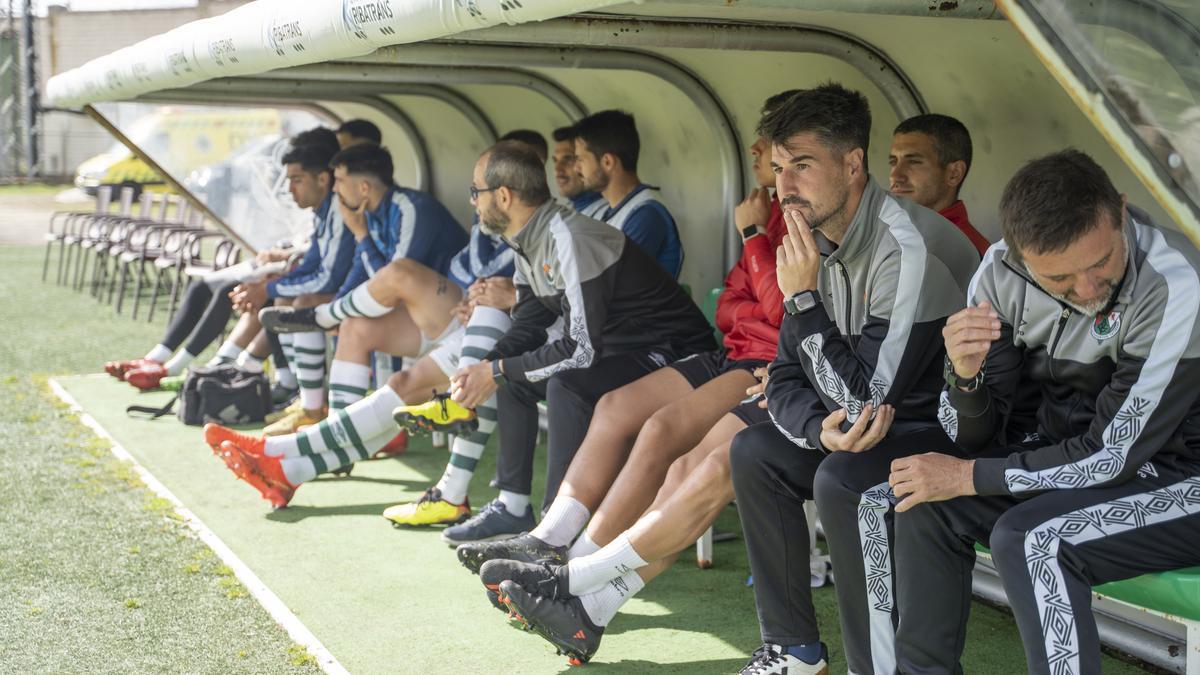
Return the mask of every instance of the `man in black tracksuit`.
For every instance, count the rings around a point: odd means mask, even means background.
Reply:
[[[587,430],[595,404],[603,394],[637,379],[680,358],[716,348],[709,323],[683,288],[650,257],[618,230],[551,201],[542,164],[522,147],[500,142],[485,154],[476,166],[477,206],[483,225],[504,233],[516,256],[517,303],[512,312],[513,325],[483,362],[455,378],[455,397],[468,407],[478,402],[476,391],[491,392],[493,376],[502,382],[497,393],[500,441],[496,483],[500,489],[528,495],[531,487],[533,454],[538,430],[537,402],[546,399],[549,419],[547,489],[548,505]],[[547,330],[562,318],[563,336],[547,342]]]
[[[1099,635],[1090,612],[1090,586],[1200,564],[1200,326],[1200,254],[1184,236],[1155,227],[1144,213],[1126,204],[1102,169],[1088,155],[1070,149],[1026,164],[1007,185],[999,207],[1004,240],[991,247],[970,287],[969,306],[946,324],[947,384],[939,415],[947,432],[965,449],[994,448],[987,458],[965,461],[932,453],[900,460],[892,468],[891,483],[898,499],[896,560],[901,614],[896,648],[903,673],[958,672],[970,599],[974,540],[989,545],[1023,639],[1030,673],[1099,673]]]
[[[870,113],[863,95],[832,84],[796,93],[789,103],[764,117],[759,133],[771,141],[778,193],[789,232],[780,248],[775,275],[786,300],[777,358],[770,368],[766,394],[772,422],[751,426],[735,436],[731,450],[733,481],[752,569],[763,644],[742,673],[818,673],[824,666],[809,588],[809,549],[803,502],[813,498],[813,481],[819,465],[845,457],[882,456],[885,471],[897,443],[910,442],[953,448],[936,421],[943,349],[937,338],[947,316],[960,309],[977,256],[967,238],[951,223],[931,210],[887,194],[867,175],[865,158],[870,129]],[[844,561],[834,557],[842,610],[865,625],[866,611],[847,607],[884,585],[890,599],[890,579],[872,578],[869,590],[861,575],[863,559]],[[820,513],[828,536],[836,523],[854,522],[857,508],[844,512]],[[871,538],[886,537],[882,509]],[[870,672],[869,660],[864,667],[851,662],[851,671]],[[845,631],[845,641],[871,638]]]

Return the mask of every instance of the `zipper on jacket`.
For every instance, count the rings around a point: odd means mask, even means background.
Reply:
[[[851,286],[849,276],[844,264],[839,259],[836,263],[842,280],[845,312],[845,322],[843,330],[845,330],[847,335],[853,335],[853,327],[851,323],[852,317],[852,300],[850,290]]]
[[[1052,341],[1048,356],[1048,368],[1051,380],[1054,380],[1053,366],[1056,349],[1066,324],[1071,312],[1069,308],[1063,307],[1058,320],[1054,337]]]

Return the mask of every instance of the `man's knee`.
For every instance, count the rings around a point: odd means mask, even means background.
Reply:
[[[409,258],[400,258],[392,261],[385,267],[376,273],[376,277],[381,279],[381,283],[394,288],[401,288],[413,285],[419,273],[419,268],[427,269]]]
[[[845,452],[833,452],[823,459],[814,475],[814,499],[818,504],[835,502],[841,500],[850,499],[858,503],[861,492],[854,487],[861,475],[861,462],[858,454]]]
[[[683,432],[680,421],[677,416],[672,415],[664,410],[660,410],[645,421],[637,435],[638,441],[631,456],[631,461],[646,462],[656,462],[672,461],[679,454],[677,446],[679,438]]]
[[[628,436],[632,436],[637,433],[639,426],[634,419],[637,409],[637,404],[632,396],[627,395],[621,388],[606,393],[601,397],[595,407],[595,413],[593,418],[598,425],[602,425],[605,430]]]
[[[1005,568],[1015,565],[1023,569],[1026,561],[1026,542],[1032,529],[1036,529],[1015,509],[1006,512],[996,521],[989,538],[990,549],[998,567]],[[1049,541],[1039,542],[1039,549],[1053,544]],[[1046,533],[1045,537],[1056,537],[1057,533],[1051,530]]]
[[[733,437],[729,452],[729,463],[732,480],[739,482],[751,481],[758,474],[764,457],[773,452],[773,448],[777,447],[779,432],[770,424],[756,424],[740,431]]]

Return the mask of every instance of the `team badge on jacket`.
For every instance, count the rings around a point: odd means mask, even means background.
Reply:
[[[1102,341],[1112,337],[1117,334],[1121,324],[1121,313],[1115,310],[1105,315],[1097,315],[1090,332],[1091,336],[1097,340]]]

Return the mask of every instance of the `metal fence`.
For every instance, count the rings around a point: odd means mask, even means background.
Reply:
[[[34,38],[32,0],[6,0],[0,6],[0,183],[34,179],[37,175],[39,164],[38,141],[39,105],[36,72],[36,46]]]

